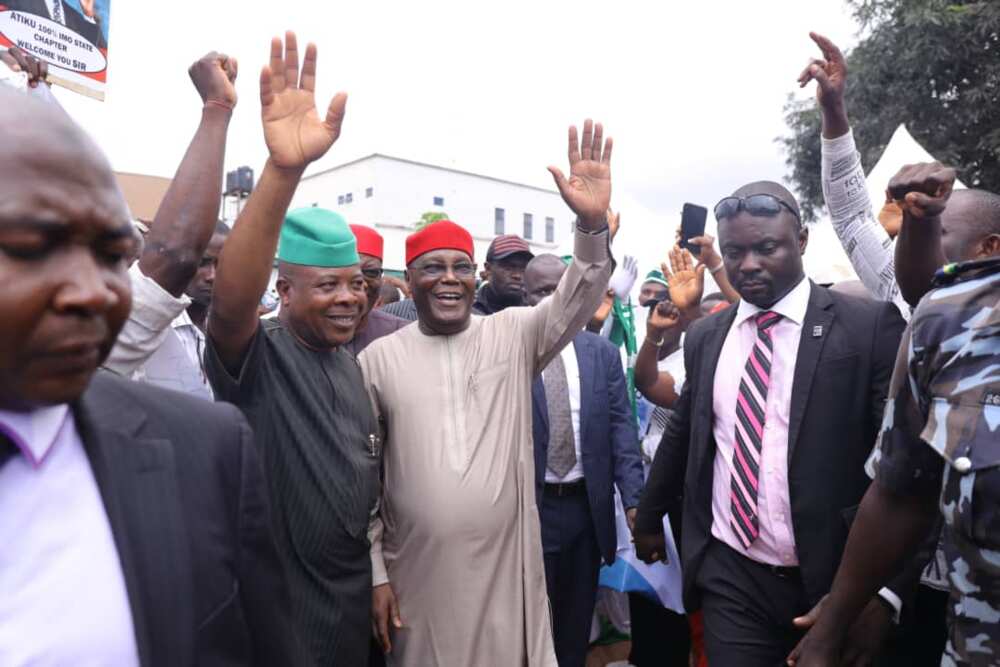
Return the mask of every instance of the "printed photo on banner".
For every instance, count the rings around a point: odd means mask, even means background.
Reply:
[[[0,47],[6,48],[16,46],[49,64],[49,81],[90,97],[103,100],[107,78],[108,30],[110,15],[110,0],[0,0]]]

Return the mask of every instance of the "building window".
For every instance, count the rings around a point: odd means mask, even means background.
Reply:
[[[523,237],[526,239],[532,239],[533,235],[533,218],[532,214],[528,213],[524,213],[523,220]]]
[[[445,198],[436,196],[434,197],[433,198],[433,205],[436,206],[444,206],[444,199]]]
[[[365,197],[368,198],[372,198],[373,196],[373,187],[367,187],[365,191]]]
[[[554,243],[555,227],[555,223],[554,218],[550,217],[545,217],[545,239],[547,243]]]
[[[345,203],[345,199],[344,195],[339,195],[338,198],[338,205],[342,205]]]
[[[502,208],[495,208],[495,224],[494,231],[495,235],[501,235],[505,234],[505,210]]]
[[[348,204],[352,203],[353,199],[353,194],[348,192],[345,196],[345,202]]]

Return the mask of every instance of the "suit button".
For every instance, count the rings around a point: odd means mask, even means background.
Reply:
[[[962,457],[957,458],[954,462],[954,466],[959,473],[964,474],[970,471],[972,466],[971,461],[968,457]]]

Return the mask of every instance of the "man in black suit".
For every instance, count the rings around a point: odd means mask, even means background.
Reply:
[[[536,497],[539,506],[547,588],[552,610],[555,650],[560,667],[583,667],[586,659],[601,562],[614,563],[617,547],[613,486],[617,485],[631,526],[644,480],[636,424],[629,405],[624,374],[618,350],[609,341],[584,330],[532,383]],[[567,265],[555,255],[539,255],[529,263],[524,275],[527,304],[534,306],[554,292]]]
[[[0,0],[0,4],[11,10],[34,15],[57,22],[81,36],[97,48],[106,49],[107,45],[98,14],[96,12],[94,0],[84,0],[80,3],[85,13],[78,11],[65,0]]]
[[[716,205],[720,244],[727,273],[742,301],[691,326],[684,347],[687,379],[652,466],[635,524],[638,556],[649,562],[663,556],[661,518],[671,499],[683,490],[681,553],[687,609],[704,611],[706,647],[710,664],[775,666],[783,661],[801,635],[793,622],[828,592],[857,506],[869,483],[863,467],[876,439],[892,367],[904,324],[893,304],[853,298],[821,288],[805,278],[801,261],[808,239],[794,196],[777,183],[761,182],[745,186]],[[885,628],[900,598],[891,589],[865,611],[873,633]]]
[[[0,121],[6,129],[0,169],[0,367],[0,544],[0,664],[101,664],[154,666],[303,664],[298,641],[289,626],[289,599],[271,533],[265,489],[247,425],[234,407],[202,401],[95,371],[109,352],[132,304],[125,262],[136,244],[127,208],[105,157],[66,115],[27,96],[0,89]]]

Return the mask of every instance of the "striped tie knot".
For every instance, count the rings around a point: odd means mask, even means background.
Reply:
[[[782,317],[780,314],[772,311],[765,311],[755,315],[755,321],[759,332],[766,331],[775,326]]]

